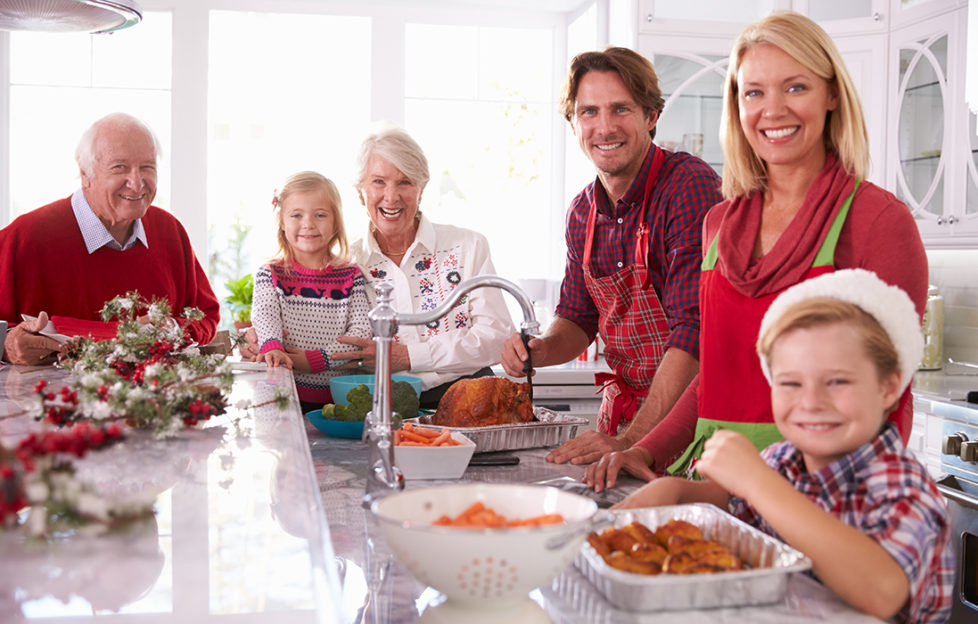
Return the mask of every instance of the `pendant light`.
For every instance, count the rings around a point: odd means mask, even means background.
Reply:
[[[142,19],[142,14],[137,4],[130,0],[0,0],[0,30],[27,30],[36,31],[109,33],[135,25]]]

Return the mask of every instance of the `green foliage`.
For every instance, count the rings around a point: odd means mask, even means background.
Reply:
[[[394,381],[392,387],[392,410],[402,418],[413,418],[418,415],[420,407],[418,395],[410,383],[403,381]]]
[[[361,384],[349,391],[347,395],[348,405],[336,404],[325,404],[322,409],[323,418],[340,421],[361,422],[365,420],[366,414],[372,410],[373,397],[367,385]],[[394,428],[399,428],[402,418],[414,418],[419,412],[419,398],[411,384],[403,381],[394,381],[392,387],[392,398],[393,424]]]
[[[247,274],[237,279],[232,279],[225,282],[225,286],[228,290],[230,294],[225,298],[225,302],[229,304],[233,321],[247,323],[251,322],[251,312],[253,297],[254,282],[252,274]]]

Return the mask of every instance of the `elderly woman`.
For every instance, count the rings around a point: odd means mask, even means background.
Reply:
[[[911,211],[892,194],[864,180],[869,164],[868,136],[858,96],[834,42],[815,22],[794,12],[778,12],[757,21],[740,34],[731,53],[725,87],[721,140],[725,157],[723,184],[724,202],[711,209],[704,222],[704,256],[700,286],[701,333],[700,373],[667,416],[638,443],[626,451],[607,454],[589,468],[584,480],[597,490],[612,487],[621,468],[647,480],[656,477],[655,471],[692,475],[693,466],[706,440],[719,428],[744,432],[759,449],[781,438],[773,422],[769,388],[753,350],[761,320],[772,300],[782,291],[801,281],[842,268],[864,268],[908,293],[921,315],[926,301],[927,260]],[[906,441],[913,418],[909,388],[891,417]]]
[[[387,282],[393,286],[394,306],[401,313],[413,313],[431,310],[448,298],[459,283],[466,278],[495,273],[486,238],[477,232],[453,226],[433,223],[420,211],[420,204],[429,176],[427,160],[419,145],[402,129],[390,128],[371,135],[364,140],[357,160],[359,176],[356,187],[370,219],[369,228],[363,238],[353,243],[350,253],[370,283]],[[473,291],[439,321],[423,326],[400,326],[391,350],[391,371],[403,371],[422,379],[421,404],[422,408],[434,408],[448,387],[459,378],[493,375],[490,366],[498,362],[504,341],[515,329],[500,290],[481,287]],[[350,336],[338,339],[360,349],[336,355],[357,360],[363,369],[372,370],[375,362],[375,347],[372,340]]]

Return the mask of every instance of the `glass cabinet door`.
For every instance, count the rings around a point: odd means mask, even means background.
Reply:
[[[899,50],[898,145],[899,162],[896,171],[896,195],[909,206],[916,218],[934,221],[939,225],[945,224],[944,207],[944,184],[947,170],[945,150],[945,118],[947,102],[947,50],[948,38],[945,34],[903,44]]]
[[[966,189],[966,198],[964,216],[966,220],[972,221],[978,218],[978,133],[976,133],[976,114],[968,112],[968,134],[969,140],[966,158]]]
[[[665,108],[657,125],[655,142],[665,149],[686,151],[704,159],[720,174],[722,174],[722,152],[719,141],[720,120],[722,108],[722,91],[728,57],[692,54],[655,54],[654,62],[663,94],[666,99]]]

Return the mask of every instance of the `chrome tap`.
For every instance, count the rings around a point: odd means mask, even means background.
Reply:
[[[512,282],[494,275],[483,275],[461,281],[448,298],[435,309],[423,313],[399,314],[392,306],[392,286],[385,282],[374,285],[378,303],[368,314],[376,345],[375,379],[372,411],[368,414],[363,434],[369,446],[367,483],[364,505],[368,506],[374,500],[392,491],[403,489],[403,476],[395,464],[393,455],[392,430],[390,348],[399,325],[423,325],[446,316],[462,298],[472,290],[482,287],[494,287],[507,291],[516,298],[522,309],[524,319],[520,326],[523,335],[539,333],[539,324],[535,318],[532,301],[526,293]]]

